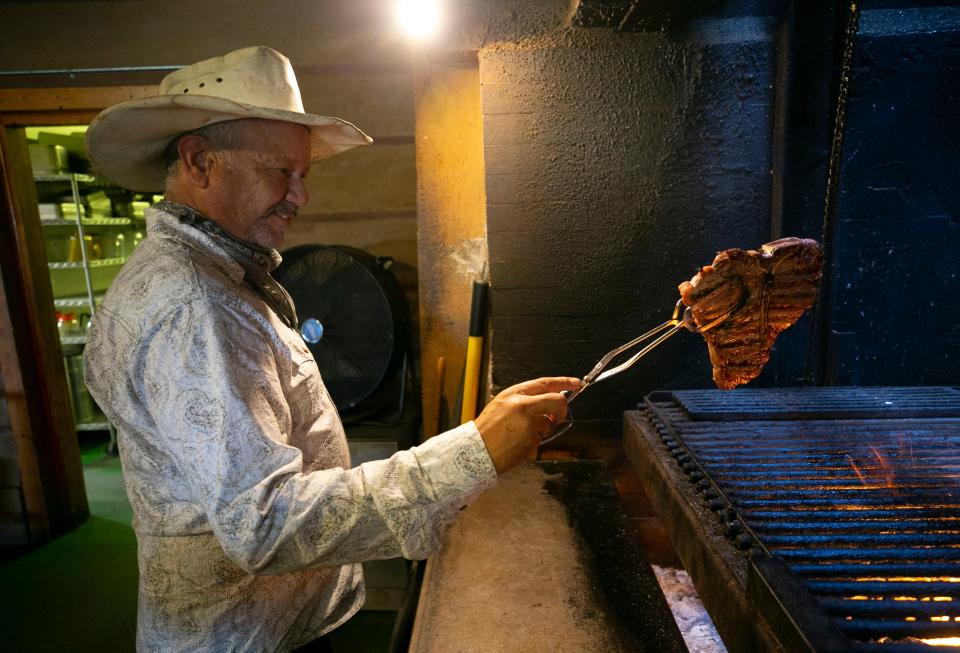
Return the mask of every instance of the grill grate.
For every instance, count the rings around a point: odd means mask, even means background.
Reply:
[[[816,605],[858,649],[911,650],[921,642],[960,645],[960,631],[960,392],[952,388],[811,388],[784,390],[690,391],[653,394],[648,399],[649,416],[675,459],[742,550],[782,560],[812,595]]]
[[[805,387],[801,393],[794,389],[738,389],[735,394],[720,393],[715,390],[679,391],[670,394],[692,419],[717,421],[762,419],[767,420],[868,418],[879,417],[960,417],[960,393],[956,388],[944,387]]]

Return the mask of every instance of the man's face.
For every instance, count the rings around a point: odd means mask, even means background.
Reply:
[[[216,153],[209,169],[210,192],[215,201],[211,216],[229,232],[240,238],[267,248],[277,248],[298,211],[309,199],[305,178],[310,168],[310,134],[306,127],[291,123],[267,120],[246,120],[243,126],[243,144],[240,149]]]

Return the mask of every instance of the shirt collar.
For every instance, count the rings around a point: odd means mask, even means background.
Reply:
[[[151,217],[173,228],[176,235],[185,242],[195,244],[204,243],[203,252],[215,258],[227,272],[233,282],[239,285],[246,281],[290,328],[297,329],[298,322],[292,297],[269,273],[280,264],[282,259],[276,250],[236,238],[216,222],[189,206],[163,199],[152,207]]]

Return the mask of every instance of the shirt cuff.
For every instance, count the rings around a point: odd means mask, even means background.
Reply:
[[[493,462],[475,424],[471,421],[429,439],[413,449],[425,476],[429,479],[438,500],[444,503],[457,504],[458,508],[469,503],[485,490],[496,485],[497,475]]]

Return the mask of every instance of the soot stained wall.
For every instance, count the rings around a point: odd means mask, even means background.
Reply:
[[[666,320],[679,296],[676,286],[725,247],[758,246],[769,239],[774,58],[772,20],[739,18],[702,23],[682,37],[568,29],[510,44],[491,45],[480,52],[491,283],[492,372],[495,389],[541,374],[583,375],[603,353]],[[700,336],[682,332],[627,374],[578,399],[577,417],[615,417],[656,388],[707,387],[711,382],[705,347]]]
[[[960,7],[936,7],[915,9],[863,11],[853,69],[836,232],[836,251],[833,278],[831,337],[827,353],[834,366],[828,382],[843,385],[898,384],[957,384],[960,355],[960,294],[955,287],[960,275],[960,186],[957,182],[960,154]]]

